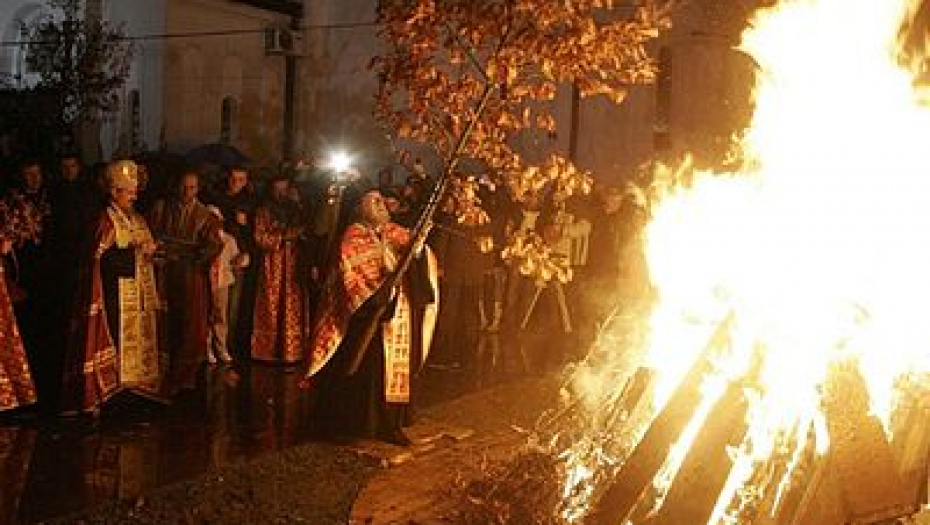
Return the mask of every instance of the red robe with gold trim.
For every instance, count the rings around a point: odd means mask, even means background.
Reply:
[[[12,303],[8,292],[2,264],[0,262],[0,411],[11,409],[34,403],[37,399],[24,348],[13,312]]]
[[[297,225],[284,224],[275,218],[270,207],[266,205],[257,210],[255,220],[255,241],[263,256],[253,314],[253,331],[251,345],[251,357],[258,360],[291,364],[303,361],[305,356],[307,330],[306,313],[306,288],[301,284],[299,273],[301,269],[299,263],[300,249],[297,241],[286,239],[288,233],[296,233]]]
[[[126,213],[111,206],[99,218],[94,238],[94,250],[84,271],[77,309],[72,332],[73,342],[70,356],[66,363],[62,403],[65,410],[94,410],[118,392],[125,389],[162,402],[164,372],[167,362],[160,350],[156,321],[159,304],[152,261],[137,253],[132,258],[130,275],[105,278],[102,260],[115,250],[134,250],[133,246],[154,240],[142,215],[132,212]],[[115,290],[116,294],[108,294],[106,290]]]
[[[350,317],[377,290],[393,270],[399,256],[410,242],[410,232],[396,223],[387,223],[376,230],[359,222],[346,228],[340,247],[339,277],[329,290],[324,290],[320,316],[315,326],[311,351],[311,363],[308,376],[316,373],[328,363],[345,336]],[[411,337],[421,337],[423,353],[421,357],[425,360],[433,335],[438,308],[437,265],[432,253],[427,249],[430,279],[436,300],[425,308],[421,334],[412,334],[410,304],[403,286],[397,292],[397,304],[392,319],[382,324],[381,336],[385,353],[385,399],[392,403],[406,403],[409,399],[410,377],[422,363],[410,363]]]

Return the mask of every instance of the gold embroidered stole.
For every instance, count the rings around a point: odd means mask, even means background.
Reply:
[[[386,400],[391,403],[408,403],[410,398],[411,355],[412,345],[412,322],[410,305],[406,293],[402,292],[398,295],[394,316],[382,326],[382,333],[385,355],[385,392]]]
[[[390,320],[382,324],[382,338],[385,355],[385,391],[386,401],[390,403],[408,403],[410,398],[411,355],[412,345],[411,333],[412,325],[410,305],[407,296],[402,287],[391,292],[396,296],[396,304],[394,314]],[[397,257],[386,240],[382,238],[378,231],[371,231],[382,254],[387,275],[394,271],[398,262]]]
[[[119,306],[119,326],[110,328],[118,330],[120,343],[119,354],[120,383],[124,387],[140,390],[144,393],[158,394],[161,389],[161,376],[157,337],[156,320],[158,301],[153,265],[143,257],[137,256],[135,260],[135,278],[119,278],[118,284]],[[154,240],[142,217],[134,213],[128,214],[112,206],[106,209],[115,229],[115,243],[120,249]]]
[[[435,296],[434,302],[426,306],[421,325],[421,333],[413,334],[412,310],[407,293],[401,288],[398,295],[394,315],[389,322],[383,324],[383,336],[385,352],[385,378],[386,400],[393,403],[410,403],[410,379],[413,371],[412,350],[413,337],[421,337],[421,362],[425,362],[430,348],[438,316],[439,303],[438,270],[437,262],[430,249],[426,248],[424,255],[427,259],[429,280]],[[393,260],[388,266],[393,270],[395,264]],[[389,257],[393,257],[393,253],[389,252]]]

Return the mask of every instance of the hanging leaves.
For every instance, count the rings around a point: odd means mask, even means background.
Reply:
[[[442,160],[451,154],[458,137],[472,118],[486,81],[497,87],[462,150],[462,158],[472,170],[459,172],[454,201],[460,220],[485,220],[476,192],[464,191],[469,177],[490,176],[497,187],[507,188],[519,203],[529,194],[549,187],[554,198],[562,200],[591,188],[591,176],[560,153],[554,153],[540,163],[526,161],[515,142],[523,133],[554,137],[557,130],[552,104],[560,85],[576,85],[582,97],[601,95],[616,103],[622,103],[630,86],[655,81],[657,66],[646,47],[668,24],[672,0],[644,0],[636,5],[617,0],[381,0],[378,13],[385,52],[371,62],[381,81],[376,100],[376,115],[394,135],[426,145]],[[514,254],[534,254],[537,244],[530,243],[528,249],[511,249]],[[549,275],[562,274],[548,266],[532,263],[534,267],[547,267]]]
[[[104,21],[85,18],[81,11],[82,2],[75,0],[48,0],[49,5],[59,16],[47,15],[20,26],[20,34],[27,43],[26,62],[30,70],[39,75],[38,87],[52,90],[62,96],[63,122],[70,123],[83,119],[99,119],[119,108],[119,92],[127,79],[134,49],[132,42],[126,39],[122,26],[114,25]]]

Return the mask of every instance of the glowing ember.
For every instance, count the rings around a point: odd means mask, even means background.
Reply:
[[[916,0],[786,0],[775,7],[758,11],[740,46],[759,64],[753,121],[739,145],[744,167],[737,174],[691,173],[688,188],[671,184],[657,189],[646,234],[650,277],[659,295],[649,322],[649,337],[638,355],[658,378],[651,391],[653,416],[662,409],[723,322],[727,328],[726,341],[712,352],[713,372],[703,378],[701,401],[655,479],[655,507],[660,508],[705,417],[731,381],[746,381],[747,421],[742,443],[729,451],[733,463],[709,523],[733,523],[752,494],[780,500],[806,447],[824,455],[831,447],[823,404],[828,374],[837,364],[856,367],[867,383],[871,411],[890,433],[899,382],[930,367],[930,252],[923,237],[930,228],[930,177],[926,176],[926,141],[930,134],[930,109],[922,104],[910,66],[902,63],[899,35],[918,4]],[[759,468],[777,454],[785,458],[778,473],[760,473]],[[571,483],[576,485],[581,472],[589,479],[596,465],[574,465]],[[603,387],[584,384],[575,387],[592,400]],[[562,515],[574,520],[582,503],[573,501]],[[575,381],[603,378],[587,369]],[[676,180],[675,173],[659,174],[658,180]]]

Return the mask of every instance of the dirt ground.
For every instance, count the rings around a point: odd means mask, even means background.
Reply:
[[[220,524],[292,524],[401,523],[408,524],[449,523],[446,505],[452,484],[480,473],[486,464],[512,456],[526,440],[526,434],[543,411],[556,405],[557,381],[549,377],[522,379],[425,409],[408,432],[415,444],[407,449],[370,441],[339,445],[314,443],[229,464],[195,480],[168,486],[129,501],[118,501],[93,510],[47,522],[55,525],[164,524],[195,525]]]
[[[350,524],[395,524],[420,525],[438,523],[453,523],[450,493],[454,488],[486,473],[490,465],[502,463],[519,452],[527,441],[527,433],[543,412],[557,405],[558,384],[554,377],[528,380],[467,396],[429,411],[422,420],[409,434],[417,444],[409,451],[399,452],[386,449],[378,455],[386,459],[390,466],[375,473],[365,486],[353,507]]]
[[[97,525],[136,524],[142,525],[249,524],[305,524],[320,525],[345,523],[347,514],[361,486],[380,466],[377,458],[355,451],[319,444],[296,447],[287,451],[229,465],[198,479],[166,487],[130,501],[119,501],[84,513],[47,522],[52,524]]]
[[[450,525],[461,523],[454,517],[461,495],[456,488],[485,477],[494,465],[503,465],[525,449],[529,431],[544,411],[557,406],[559,379],[553,375],[516,380],[428,408],[420,414],[416,424],[407,431],[415,444],[407,449],[377,442],[364,441],[341,445],[313,443],[227,465],[194,480],[161,488],[134,499],[117,501],[90,511],[48,522],[55,525],[114,525],[118,524],[161,525],[253,524]],[[926,511],[910,523],[930,525]]]

